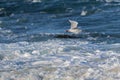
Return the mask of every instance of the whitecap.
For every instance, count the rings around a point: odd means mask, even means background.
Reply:
[[[43,1],[40,0],[32,0],[33,3],[38,3],[39,1],[39,3]]]

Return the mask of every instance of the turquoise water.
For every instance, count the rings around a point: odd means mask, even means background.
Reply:
[[[1,0],[0,3],[0,80],[119,80],[120,78],[120,68],[119,70],[120,64],[120,7],[120,0],[74,0],[76,1],[70,0],[25,0]],[[79,36],[75,36],[65,32],[65,30],[70,28],[69,19],[77,21],[79,23],[78,26],[82,31],[82,32]]]

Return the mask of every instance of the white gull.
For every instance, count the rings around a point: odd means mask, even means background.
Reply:
[[[74,34],[81,34],[79,33],[83,30],[81,30],[77,27],[78,23],[77,21],[69,20],[69,21],[71,24],[71,28],[67,30],[66,31],[66,32],[70,32]]]

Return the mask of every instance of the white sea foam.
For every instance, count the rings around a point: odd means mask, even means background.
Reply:
[[[52,80],[59,79],[63,80],[67,79],[76,80],[82,79],[80,80],[91,79],[113,79],[120,78],[119,76],[120,71],[119,66],[120,68],[120,56],[118,52],[119,49],[120,44],[118,43],[114,44],[98,43],[99,44],[95,43],[94,44],[89,42],[80,40],[61,39],[53,39],[55,40],[51,40],[39,42],[19,42],[7,44],[3,43],[0,44],[0,52],[1,56],[3,56],[0,63],[1,64],[0,69],[0,76],[1,74],[0,80],[12,79],[19,80],[24,80],[28,79],[32,80],[34,79],[38,80],[43,78],[45,80]],[[104,46],[106,49],[108,50],[104,50]],[[115,48],[114,50],[113,48],[114,46]],[[116,50],[117,48],[118,48],[118,50]]]
[[[120,0],[104,0],[107,2],[120,2]]]
[[[86,16],[88,12],[84,10],[81,12],[81,16]]]
[[[32,0],[33,3],[42,2],[41,0]]]

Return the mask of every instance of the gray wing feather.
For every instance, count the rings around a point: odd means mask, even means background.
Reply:
[[[69,21],[71,24],[71,29],[76,29],[78,24],[78,22],[77,21],[69,20]]]

